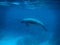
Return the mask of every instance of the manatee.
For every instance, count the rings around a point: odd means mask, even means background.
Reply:
[[[47,30],[44,23],[39,20],[38,20],[34,18],[26,18],[22,19],[21,23],[27,24],[25,25],[28,26],[32,24],[37,25],[38,25],[44,29],[46,32]]]

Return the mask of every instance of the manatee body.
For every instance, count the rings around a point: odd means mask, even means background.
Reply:
[[[46,31],[47,31],[46,26],[45,28],[44,23],[36,19],[32,18],[26,18],[22,19],[21,23],[27,24],[25,25],[28,26],[31,24],[38,25],[44,29]]]

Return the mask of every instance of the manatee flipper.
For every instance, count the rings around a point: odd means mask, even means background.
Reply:
[[[26,23],[26,26],[29,27],[29,23]]]
[[[26,30],[28,34],[30,29],[30,27],[29,29],[30,25],[29,23],[24,24],[26,25]]]

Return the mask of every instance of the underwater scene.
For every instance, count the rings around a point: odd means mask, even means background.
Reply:
[[[59,19],[60,21],[59,17],[60,18],[59,14],[59,10],[60,0],[0,0],[0,45],[60,45],[60,22]]]

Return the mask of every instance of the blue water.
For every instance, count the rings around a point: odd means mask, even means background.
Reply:
[[[43,4],[41,4],[41,6],[37,8],[33,7],[33,8],[28,7],[26,8],[22,7],[22,8],[19,6],[14,5],[10,6],[0,6],[0,19],[1,17],[0,22],[0,36],[1,34],[0,38],[1,37],[0,41],[0,45],[55,45],[56,41],[57,40],[53,40],[55,37],[54,36],[56,32],[56,26],[57,20],[56,22],[57,18],[56,13],[55,14],[56,10],[52,9],[47,5]],[[38,26],[34,25],[30,25],[28,28],[26,25],[20,23],[21,19],[23,19],[24,18],[33,18],[37,19],[41,21],[45,24],[45,26],[47,29],[47,31],[45,31]]]

